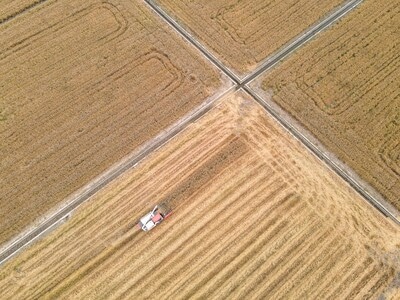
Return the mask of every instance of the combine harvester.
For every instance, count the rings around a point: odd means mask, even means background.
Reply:
[[[138,227],[144,231],[149,231],[152,229],[160,223],[165,219],[170,216],[172,212],[170,208],[166,205],[162,204],[158,206],[155,206],[153,210],[141,218],[137,225]]]

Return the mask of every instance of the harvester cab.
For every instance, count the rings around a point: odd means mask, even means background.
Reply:
[[[153,210],[142,217],[138,223],[138,227],[144,231],[149,231],[159,224],[171,214],[170,210],[165,208],[165,206],[155,206]]]

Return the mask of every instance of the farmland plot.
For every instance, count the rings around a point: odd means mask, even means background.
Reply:
[[[254,70],[260,62],[301,33],[324,16],[344,2],[343,0],[325,1],[290,0],[286,1],[276,0],[245,0],[241,1],[233,0],[202,1],[198,0],[154,0],[212,51],[215,55],[240,76],[244,76],[248,72]]]
[[[142,1],[54,1],[49,0],[17,15],[0,25],[0,216],[0,245],[73,192],[174,123],[217,91],[223,84],[219,73],[214,69],[171,30],[146,8]],[[5,1],[11,11],[14,4]]]
[[[71,220],[0,269],[0,290],[4,299],[13,298],[31,299],[44,297],[53,298],[103,299],[148,299],[155,295],[162,299],[181,299],[196,298],[215,299],[272,298],[332,299],[375,298],[382,294],[388,298],[398,296],[400,232],[393,222],[385,218],[356,194],[352,189],[266,115],[256,102],[239,93],[230,96],[175,138],[144,161],[135,169],[124,174],[79,209]],[[173,209],[173,215],[153,230],[146,233],[134,228],[137,219],[159,202],[167,202]]]
[[[272,100],[288,112],[336,155],[371,185],[396,207],[400,210],[400,87],[399,83],[400,71],[400,8],[396,0],[385,0],[383,1],[367,1],[349,16],[306,46],[273,70],[268,72],[256,85],[261,86],[266,100]]]

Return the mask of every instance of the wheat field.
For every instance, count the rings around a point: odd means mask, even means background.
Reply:
[[[133,169],[123,175],[96,195],[76,211],[68,222],[6,264],[0,271],[0,292],[3,299],[78,299],[146,299],[156,297],[162,299],[263,299],[267,298],[338,299],[353,299],[385,297],[391,299],[399,298],[400,234],[395,224],[381,215],[337,176],[271,119],[258,104],[245,94],[238,92],[224,99],[205,115]],[[135,226],[138,219],[156,204],[167,201],[173,209],[172,216],[150,232],[139,231]]]

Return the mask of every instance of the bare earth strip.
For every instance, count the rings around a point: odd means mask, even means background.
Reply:
[[[48,0],[0,25],[0,79],[0,245],[37,218],[95,177],[187,114],[222,87],[221,74],[151,12],[142,1],[80,1]]]
[[[246,75],[249,71],[253,71],[262,61],[344,2],[343,0],[321,1],[291,0],[287,1],[273,0],[246,0],[242,1],[234,0],[201,1],[197,0],[157,0],[156,2],[183,25],[197,38],[204,44],[225,64],[240,76]]]
[[[237,92],[225,99],[200,119],[140,164],[137,168],[126,173],[78,209],[70,221],[5,265],[0,271],[0,292],[3,298],[33,299],[37,298],[74,299],[147,299],[156,296],[162,299],[186,299],[190,298],[217,299],[225,298],[234,299],[278,299],[282,298],[323,299],[377,298],[381,295],[394,299],[399,296],[400,246],[400,232],[392,221],[384,217],[366,202],[335,174],[271,119],[255,101]],[[173,208],[173,215],[150,233],[139,231],[133,227],[139,217],[159,202],[168,202]]]
[[[266,74],[252,86],[256,88],[261,86],[263,90],[262,94],[267,101],[274,101],[290,114],[317,138],[333,153],[343,161],[387,199],[392,204],[400,210],[400,92],[399,80],[400,74],[400,35],[398,29],[400,22],[400,9],[396,0],[384,0],[382,1],[366,1],[354,12],[280,65]]]

